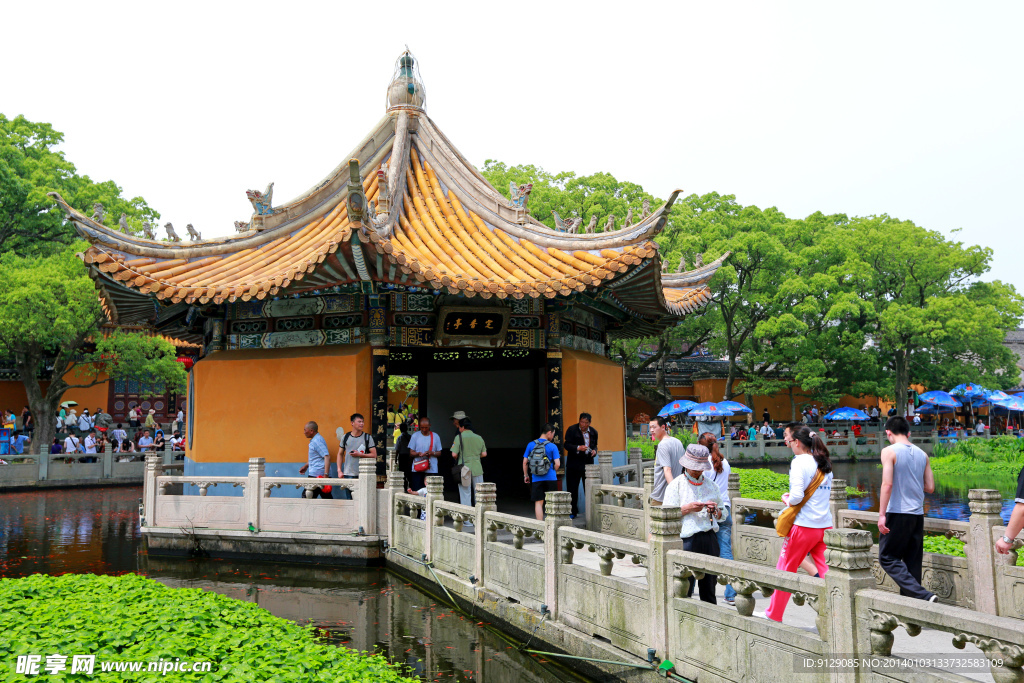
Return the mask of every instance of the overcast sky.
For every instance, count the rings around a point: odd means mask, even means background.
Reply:
[[[63,149],[81,173],[118,182],[129,196],[141,195],[182,233],[190,221],[206,236],[226,234],[252,213],[244,191],[275,181],[275,205],[307,191],[343,160],[385,112],[385,91],[397,57],[407,43],[420,62],[430,116],[467,158],[480,166],[488,158],[586,174],[604,170],[664,197],[672,190],[734,194],[743,205],[774,206],[796,218],[812,213],[889,214],[956,237],[995,250],[991,276],[1024,288],[1024,235],[1018,206],[1024,165],[1024,3],[861,2],[641,3],[450,3],[421,0],[413,3],[191,2],[161,3],[9,3],[4,7],[0,112],[51,123],[67,136]]]

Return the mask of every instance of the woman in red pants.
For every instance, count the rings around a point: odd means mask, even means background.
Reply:
[[[790,446],[794,454],[790,470],[790,491],[782,497],[787,506],[795,506],[803,502],[789,535],[784,541],[777,568],[795,573],[809,552],[820,576],[827,572],[827,566],[824,560],[825,545],[823,539],[824,530],[833,527],[830,502],[833,474],[828,450],[819,435],[804,424],[795,423],[788,426],[785,431],[785,443]],[[768,609],[759,615],[781,622],[791,594],[780,590],[774,590]],[[824,478],[812,492],[807,490],[819,470]]]

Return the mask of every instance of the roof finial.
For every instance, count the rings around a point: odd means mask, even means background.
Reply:
[[[394,73],[387,91],[387,110],[398,107],[412,107],[421,109],[425,107],[426,95],[416,60],[406,45],[406,50],[401,54],[396,62]]]

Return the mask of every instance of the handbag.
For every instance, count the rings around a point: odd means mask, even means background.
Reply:
[[[780,514],[776,523],[776,528],[777,534],[781,537],[788,537],[798,515],[803,506],[808,502],[818,487],[824,481],[824,475],[820,470],[816,470],[815,475],[805,491],[804,497],[796,506],[787,506]]]
[[[418,472],[424,472],[428,470],[430,465],[429,456],[419,456],[414,461],[412,467],[413,471]],[[431,433],[430,451],[433,452],[434,434]]]
[[[462,486],[467,486],[465,472],[463,472],[469,469],[462,464],[463,457],[462,452],[463,448],[463,444],[460,433],[459,438],[459,457],[457,462],[453,465],[451,470],[452,478],[460,482]]]

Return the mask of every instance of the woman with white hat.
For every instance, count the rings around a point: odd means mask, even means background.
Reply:
[[[663,507],[679,507],[683,513],[680,537],[684,542],[683,550],[718,557],[720,550],[716,534],[719,520],[726,516],[728,500],[723,498],[719,488],[714,482],[704,477],[704,472],[712,468],[709,459],[709,451],[704,445],[690,444],[680,460],[684,474],[669,483],[664,496]],[[701,601],[717,604],[715,593],[717,576],[706,573],[697,583]],[[691,577],[687,597],[692,596],[695,580]]]

